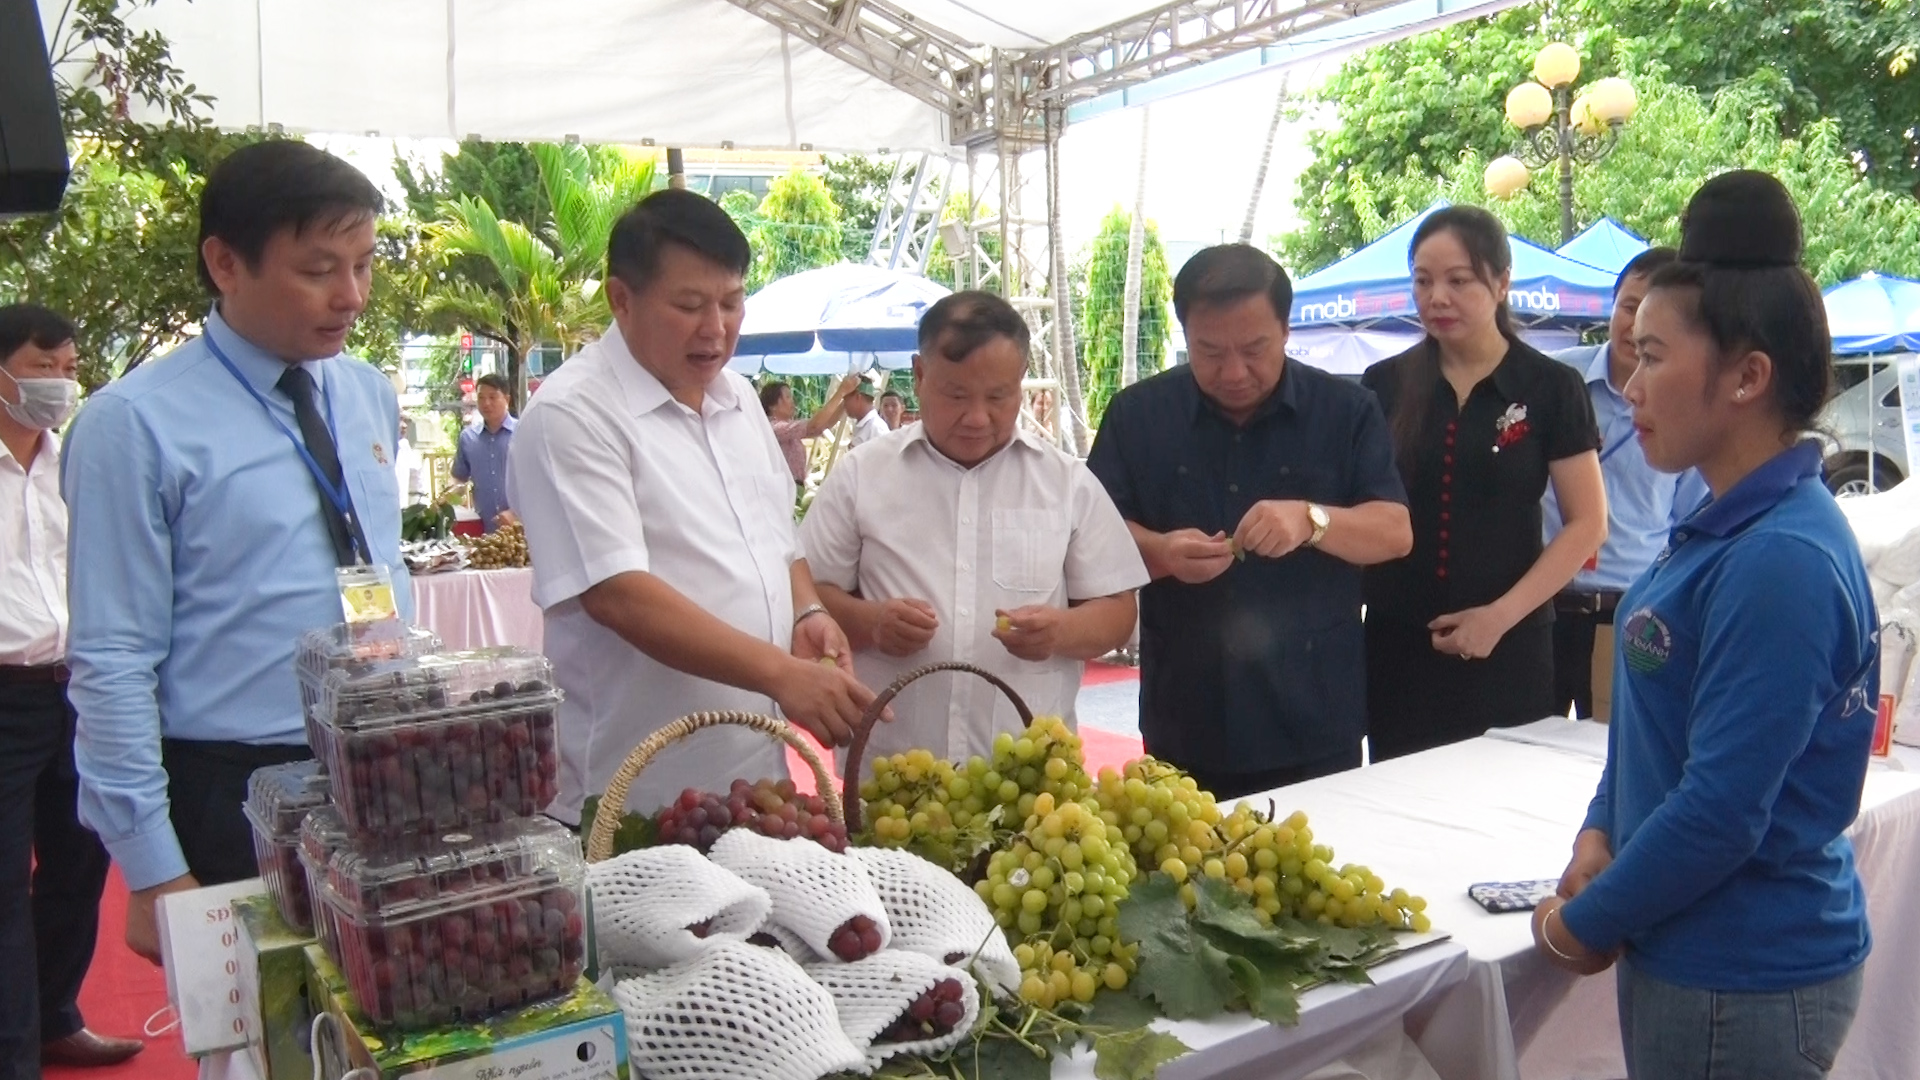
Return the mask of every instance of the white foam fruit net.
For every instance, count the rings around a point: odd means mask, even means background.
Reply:
[[[772,901],[766,893],[682,844],[635,850],[587,867],[587,878],[591,892],[597,955],[601,965],[615,971],[658,968],[691,959],[721,938],[742,941],[758,930],[768,917]],[[695,932],[694,927],[705,927],[705,939]]]
[[[864,1051],[869,1067],[877,1067],[888,1058],[901,1053],[936,1054],[953,1048],[969,1036],[979,1013],[979,998],[972,979],[963,972],[919,953],[890,948],[852,963],[824,961],[805,965],[806,973],[831,993],[843,1031],[856,1047]],[[934,1038],[901,1042],[876,1042],[907,1010],[912,1003],[942,981],[955,980],[961,985],[964,1019],[948,1034]]]
[[[841,1029],[833,996],[783,952],[728,940],[710,944],[695,959],[617,983],[612,993],[625,1015],[634,1074],[656,1080],[813,1080],[837,1072],[868,1071],[866,1058]]]
[[[848,853],[865,867],[885,909],[891,930],[891,947],[923,954],[940,962],[970,969],[999,991],[1008,994],[1016,993],[1021,977],[1018,963],[986,903],[954,875],[926,859],[905,850],[871,847],[850,848]]]
[[[726,831],[710,850],[709,859],[771,896],[772,906],[766,928],[793,952],[796,938],[817,958],[833,958],[829,943],[834,932],[854,916],[865,915],[877,925],[883,949],[891,939],[886,909],[872,883],[865,865],[849,855],[837,854],[808,839],[772,839],[740,827]]]

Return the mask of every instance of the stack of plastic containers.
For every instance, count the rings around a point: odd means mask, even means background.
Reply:
[[[560,699],[546,658],[510,647],[455,653],[415,655],[330,668],[317,683],[308,715],[311,745],[331,780],[332,810],[309,813],[298,845],[313,886],[316,932],[342,970],[368,1019],[377,1026],[415,1029],[465,1021],[571,991],[580,977],[585,951],[580,892],[585,870],[578,840],[569,830],[537,815],[557,793],[556,713]]]

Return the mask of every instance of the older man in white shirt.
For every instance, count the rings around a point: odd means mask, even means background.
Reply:
[[[600,793],[626,754],[649,734],[684,714],[712,709],[767,713],[774,708],[828,745],[844,742],[873,694],[854,679],[847,640],[820,601],[794,538],[792,477],[750,383],[727,369],[744,312],[745,238],[718,205],[692,192],[666,189],[641,201],[617,222],[609,240],[607,291],[616,326],[549,377],[523,413],[511,451],[510,500],[523,521],[534,566],[534,600],[544,609],[546,640],[565,699],[560,716],[560,793],[549,814],[577,822],[584,797]],[[651,812],[689,786],[723,793],[730,779],[785,776],[782,746],[744,727],[703,731],[657,758],[634,787],[629,806]]]
[[[1071,717],[1085,662],[1125,643],[1136,621],[1135,590],[1150,580],[1125,524],[1105,490],[1080,461],[1017,427],[1029,341],[1027,325],[1003,299],[984,292],[962,292],[942,299],[923,315],[913,372],[922,421],[857,448],[829,474],[802,524],[802,545],[824,601],[856,647],[855,669],[868,685],[881,686],[930,661],[963,661],[1006,679],[1036,714]],[[1013,708],[983,679],[941,673],[922,680],[892,702],[896,720],[875,730],[869,745],[876,756],[921,746],[952,760],[989,752],[995,733],[1019,728]]]

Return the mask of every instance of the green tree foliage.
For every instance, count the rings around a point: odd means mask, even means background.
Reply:
[[[1283,241],[1283,262],[1301,274],[1323,266],[1363,244],[1370,221],[1389,214],[1390,203],[1374,195],[1385,178],[1409,172],[1436,173],[1470,150],[1490,157],[1506,151],[1516,137],[1502,117],[1505,92],[1530,73],[1532,55],[1549,40],[1567,40],[1584,54],[1583,76],[1625,74],[1637,83],[1663,79],[1710,95],[1735,83],[1762,94],[1783,135],[1805,139],[1813,125],[1831,122],[1833,143],[1858,162],[1876,188],[1911,193],[1920,177],[1920,74],[1899,66],[1899,48],[1917,37],[1913,0],[1843,0],[1817,5],[1786,5],[1760,0],[1560,0],[1545,10],[1531,4],[1367,51],[1349,60],[1317,93],[1320,108],[1331,111],[1333,125],[1309,138],[1316,159],[1301,176],[1295,210],[1306,225]]]
[[[842,260],[843,221],[841,211],[821,177],[796,169],[775,180],[755,211],[741,222],[753,249],[754,260],[746,280],[749,293],[776,279],[797,272],[833,264]]]
[[[873,234],[880,216],[894,169],[894,163],[886,158],[857,155],[823,157],[824,170],[822,179],[842,213],[841,257],[850,262],[864,262],[870,251]]]
[[[1862,177],[1840,139],[1838,121],[1826,120],[1804,126],[1798,138],[1781,139],[1776,103],[1765,88],[1743,83],[1727,87],[1707,103],[1689,88],[1652,80],[1641,85],[1641,115],[1622,131],[1620,147],[1600,165],[1575,172],[1575,211],[1582,222],[1609,215],[1654,242],[1676,243],[1681,212],[1694,191],[1710,176],[1733,167],[1758,168],[1778,175],[1798,202],[1806,227],[1806,265],[1823,287],[1870,270],[1920,277],[1920,201],[1876,187]],[[1359,191],[1368,204],[1383,207],[1362,226],[1369,240],[1438,199],[1488,206],[1516,233],[1549,243],[1559,234],[1556,178],[1543,173],[1510,200],[1491,199],[1484,193],[1483,174],[1487,157],[1471,149],[1435,171],[1409,167]]]
[[[438,172],[396,154],[393,171],[406,196],[407,208],[418,221],[434,220],[442,204],[465,195],[484,200],[507,220],[530,222],[545,221],[551,211],[535,155],[528,144],[468,140],[461,143],[456,153],[443,154]]]
[[[438,218],[426,227],[427,250],[439,259],[442,271],[467,259],[482,259],[491,271],[486,276],[437,273],[420,305],[430,325],[448,331],[463,328],[506,347],[509,357],[508,376],[516,406],[525,399],[526,355],[536,345],[552,341],[573,349],[610,318],[600,280],[609,232],[617,217],[655,187],[655,161],[610,147],[540,144],[532,146],[550,213],[534,224],[506,219],[485,199],[465,194],[441,206]]]
[[[1081,351],[1089,426],[1097,428],[1107,402],[1120,389],[1127,254],[1131,216],[1118,205],[1106,216],[1085,257],[1085,298],[1075,306],[1082,323],[1078,341]],[[1156,226],[1148,221],[1142,251],[1141,300],[1137,343],[1139,375],[1144,378],[1164,368],[1170,327],[1172,280]]]
[[[89,390],[177,341],[183,329],[203,317],[210,302],[196,275],[197,203],[204,176],[226,153],[258,136],[221,134],[203,118],[209,102],[171,62],[165,40],[156,33],[129,28],[124,17],[152,0],[74,0],[46,30],[74,172],[59,212],[0,223],[0,301],[29,300],[62,312],[76,322],[83,385]],[[158,118],[150,122],[133,119],[135,112]]]

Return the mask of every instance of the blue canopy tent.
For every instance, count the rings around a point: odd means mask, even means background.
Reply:
[[[1447,204],[1439,201],[1352,255],[1296,282],[1290,325],[1296,329],[1331,327],[1419,330],[1408,258],[1410,240],[1424,218]],[[1610,314],[1614,276],[1606,272],[1564,257],[1519,237],[1508,237],[1513,260],[1509,305],[1517,325],[1573,327],[1604,322]]]
[[[1609,217],[1603,217],[1555,251],[1561,256],[1604,271],[1617,277],[1632,259],[1649,248],[1648,242]]]
[[[1415,343],[1422,332],[1415,307],[1408,254],[1413,235],[1427,215],[1449,204],[1439,201],[1350,256],[1296,281],[1288,352],[1305,362],[1340,373],[1354,373]],[[1606,322],[1611,310],[1614,275],[1564,257],[1519,237],[1508,237],[1514,264],[1508,304],[1521,335],[1537,348],[1548,350],[1577,344],[1579,329]]]
[[[1861,277],[1825,289],[1824,298],[1835,353],[1843,356],[1920,350],[1920,281],[1869,272]]]
[[[895,370],[911,367],[921,313],[950,290],[917,274],[871,266],[843,263],[787,276],[768,284],[748,298],[741,333],[729,368],[750,376],[763,370],[780,375],[836,375],[878,367]]]

